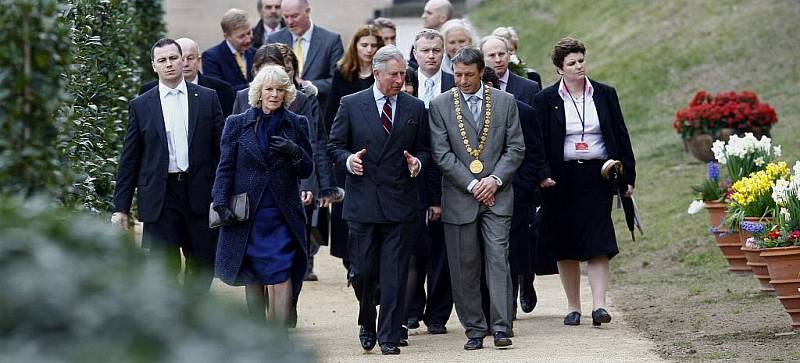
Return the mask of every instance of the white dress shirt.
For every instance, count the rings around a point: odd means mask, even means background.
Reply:
[[[566,130],[564,144],[564,161],[575,160],[607,159],[607,152],[605,146],[597,112],[593,99],[593,88],[591,84],[587,79],[585,84],[583,97],[576,99],[570,95],[562,79],[560,82],[558,92],[564,103]],[[576,143],[586,143],[589,149],[585,151],[578,151],[576,147]],[[584,125],[581,124],[581,118],[584,118]]]
[[[167,143],[169,154],[168,172],[174,173],[187,171],[189,167],[188,128],[188,105],[187,88],[185,80],[182,80],[176,88],[172,89],[160,82],[158,87],[165,127]]]
[[[277,24],[275,28],[270,28],[267,24],[267,23],[262,21],[262,26],[264,30],[262,42],[262,44],[269,44],[268,40],[268,36],[282,29],[281,23],[279,21],[278,26]]]
[[[442,72],[441,67],[429,78],[419,69],[417,73],[418,83],[418,88],[417,93],[418,97],[424,101],[426,108],[428,108],[430,100],[441,94],[442,76]],[[429,100],[424,98],[427,92],[426,83],[429,79],[433,81],[433,90],[432,95]]]

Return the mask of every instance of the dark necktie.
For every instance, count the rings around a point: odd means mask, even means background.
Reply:
[[[391,134],[392,126],[392,108],[390,102],[390,98],[385,96],[386,101],[383,108],[380,119],[383,127],[387,134]]]

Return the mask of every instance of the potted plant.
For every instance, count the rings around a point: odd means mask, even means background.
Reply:
[[[773,227],[763,222],[759,222],[743,221],[740,229],[749,235],[746,239],[744,244],[741,249],[745,256],[747,263],[754,275],[760,283],[761,292],[774,293],[775,289],[770,283],[770,277],[766,261],[759,254],[764,250],[756,243],[756,239],[760,239],[767,238],[768,233],[774,233]]]
[[[776,204],[772,196],[773,188],[777,180],[787,178],[790,170],[785,162],[768,163],[764,170],[755,171],[748,176],[733,183],[731,187],[731,203],[728,204],[724,224],[728,226],[740,226],[742,222],[748,218],[754,221],[762,220],[771,217],[776,208]],[[749,236],[746,231],[739,229],[742,245]]]
[[[747,132],[752,132],[758,136],[769,135],[770,128],[778,121],[775,111],[769,104],[760,102],[756,94],[750,91],[738,92],[725,92],[712,95],[702,90],[696,93],[689,106],[676,112],[673,127],[682,138],[686,148],[694,156],[700,160],[705,161],[712,161],[714,156],[710,149],[714,140],[726,140],[732,134],[741,135]]]
[[[726,196],[729,182],[722,184],[720,174],[720,164],[710,161],[707,166],[707,173],[706,178],[700,185],[692,186],[692,190],[697,194],[700,199],[692,201],[688,209],[688,214],[695,214],[704,209],[708,211],[709,219],[709,231],[714,237],[719,248],[729,264],[729,270],[735,273],[744,274],[750,271],[744,254],[741,250],[741,246],[736,230],[731,230],[722,225],[727,206]]]
[[[800,161],[794,165],[792,177],[776,181],[772,194],[773,200],[776,206],[774,226],[765,234],[758,234],[754,239],[757,246],[764,249],[759,253],[766,263],[770,277],[770,284],[775,288],[777,296],[792,319],[792,325],[795,329],[800,328],[800,276],[800,192]]]

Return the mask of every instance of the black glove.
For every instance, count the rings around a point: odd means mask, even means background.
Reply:
[[[236,222],[236,218],[232,211],[228,207],[224,206],[214,206],[214,210],[219,214],[220,218],[221,225],[226,226],[232,225]]]
[[[296,144],[292,141],[288,139],[281,136],[271,136],[269,146],[270,150],[288,155],[294,160],[299,160],[302,156],[302,149]]]

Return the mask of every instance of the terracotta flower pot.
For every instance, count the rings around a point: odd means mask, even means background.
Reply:
[[[770,283],[776,290],[776,294],[791,318],[793,328],[800,329],[800,292],[796,289],[800,287],[800,247],[796,246],[786,247],[769,248],[762,250],[761,256],[767,264],[768,270],[771,278]]]
[[[744,276],[752,273],[750,266],[748,266],[746,257],[744,253],[741,249],[742,247],[739,241],[739,237],[737,233],[732,233],[725,230],[717,230],[714,234],[718,246],[729,264],[728,270],[733,273]]]
[[[770,277],[766,262],[764,260],[760,255],[760,254],[763,249],[757,249],[742,247],[740,250],[744,252],[747,262],[747,264],[751,269],[753,273],[760,283],[760,291],[774,294],[775,290],[769,282]]]
[[[715,228],[719,227],[726,214],[727,203],[708,201],[704,201],[704,208],[708,211],[709,219],[709,223],[711,228]]]
[[[714,140],[712,136],[707,134],[696,133],[691,138],[686,141],[686,145],[690,153],[699,160],[705,162],[709,162],[715,160],[713,151],[711,149]]]

